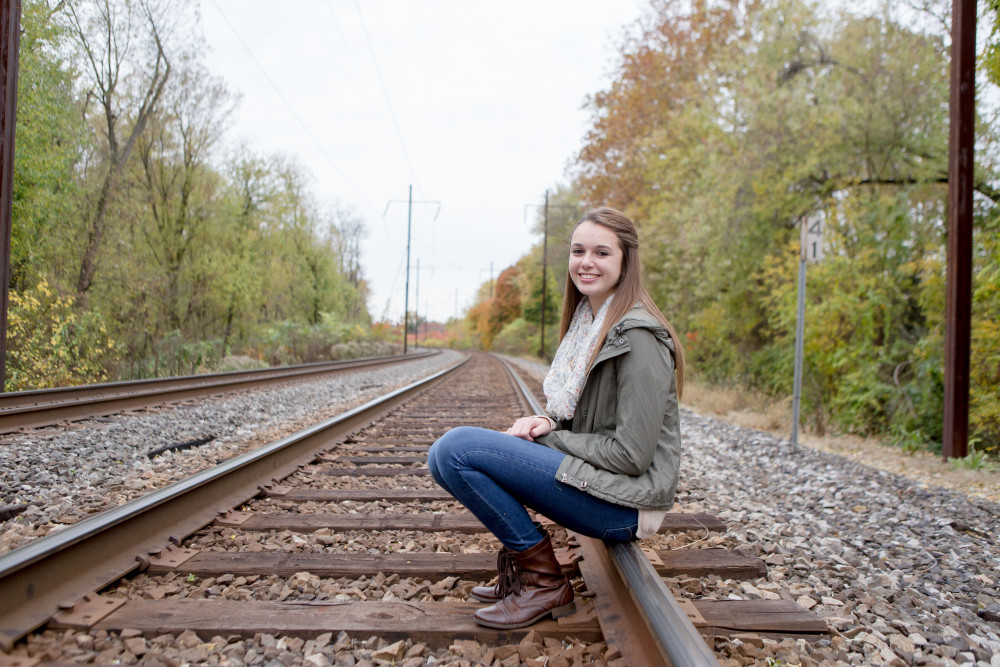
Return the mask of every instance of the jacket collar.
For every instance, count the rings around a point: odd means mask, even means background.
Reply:
[[[628,340],[624,335],[626,331],[637,328],[644,328],[648,330],[674,354],[675,350],[674,342],[666,328],[644,309],[640,306],[636,306],[625,314],[609,331],[604,344],[593,365],[607,359],[629,351],[630,347]]]

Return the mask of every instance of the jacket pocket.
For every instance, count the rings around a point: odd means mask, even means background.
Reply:
[[[598,391],[596,396],[596,400],[592,402],[591,407],[594,412],[594,422],[595,431],[607,431],[614,432],[617,425],[618,414],[618,390],[617,357],[607,361],[599,377]]]

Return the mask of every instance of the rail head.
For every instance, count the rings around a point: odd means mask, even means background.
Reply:
[[[635,541],[622,542],[604,541],[611,562],[627,586],[629,594],[666,664],[697,667],[719,664],[718,660],[696,628],[678,603]],[[506,366],[533,414],[544,414],[544,410],[511,363],[498,355],[494,355]]]

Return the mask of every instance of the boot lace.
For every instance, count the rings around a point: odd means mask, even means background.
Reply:
[[[498,578],[496,589],[501,599],[505,598],[511,594],[519,594],[523,588],[523,581],[520,570],[510,552],[507,548],[502,548],[499,553],[497,563]]]

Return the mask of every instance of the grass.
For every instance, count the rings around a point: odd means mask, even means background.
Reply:
[[[974,470],[995,471],[1000,470],[1000,464],[991,461],[985,452],[976,450],[975,446],[976,442],[973,438],[968,442],[969,452],[967,456],[960,458],[953,458],[948,461],[953,470]]]
[[[864,465],[896,473],[923,484],[946,487],[958,492],[980,496],[1000,503],[1000,464],[974,448],[975,442],[970,442],[970,456],[944,462],[939,454],[930,450],[916,434],[904,431],[883,439],[844,434],[828,433],[822,436],[799,430],[799,444],[850,459]],[[766,432],[780,438],[789,439],[791,430],[791,400],[778,400],[732,387],[713,387],[692,381],[686,383],[682,406],[705,416],[716,417],[733,424]]]
[[[772,433],[787,438],[791,436],[791,399],[777,400],[762,394],[737,387],[717,387],[686,379],[681,405],[700,413],[717,416],[737,425]]]

